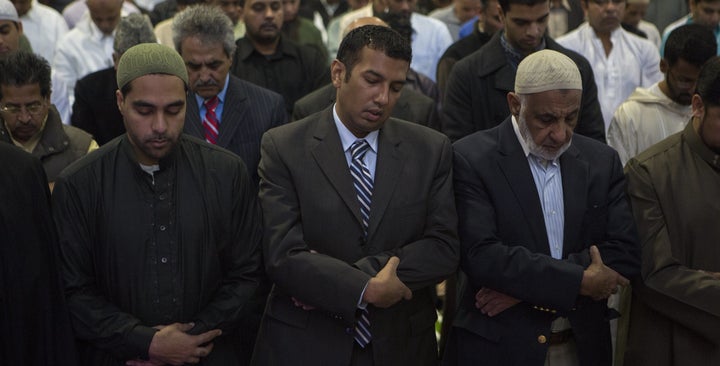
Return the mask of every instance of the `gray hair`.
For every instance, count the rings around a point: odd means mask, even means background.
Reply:
[[[205,43],[221,43],[226,54],[229,58],[234,54],[236,46],[232,22],[228,16],[217,6],[201,5],[195,5],[187,8],[181,12],[175,15],[172,26],[173,34],[173,42],[178,53],[182,54],[181,48],[181,44],[183,40],[189,37],[197,37]]]
[[[118,57],[125,53],[129,48],[142,43],[158,43],[150,20],[147,15],[143,15],[138,13],[132,13],[127,16],[122,18],[117,27],[113,45],[114,51]]]

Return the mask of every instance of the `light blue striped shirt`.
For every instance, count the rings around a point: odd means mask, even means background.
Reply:
[[[348,168],[350,167],[352,156],[350,149],[351,145],[356,141],[361,139],[357,137],[351,132],[347,128],[340,120],[339,116],[338,116],[334,104],[333,109],[333,115],[335,124],[338,130],[346,160],[348,164]],[[379,131],[371,131],[366,137],[362,138],[368,142],[370,148],[366,153],[363,160],[372,177],[373,181],[375,181],[375,175],[378,145],[378,139]]]
[[[527,158],[541,203],[551,256],[556,259],[562,259],[564,234],[564,204],[562,178],[559,157],[552,161],[548,161],[535,155],[531,154],[528,147],[520,133],[518,123],[513,115],[512,119],[514,131],[520,143]]]

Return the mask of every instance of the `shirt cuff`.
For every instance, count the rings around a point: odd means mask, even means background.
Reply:
[[[365,310],[367,307],[368,303],[364,301],[363,302],[364,294],[365,292],[369,283],[369,281],[368,281],[363,288],[362,293],[361,291],[360,297],[357,304],[357,308]]]
[[[134,352],[139,359],[148,360],[149,358],[149,348],[153,338],[157,330],[151,327],[138,325],[131,331],[127,338],[127,342],[128,348]]]

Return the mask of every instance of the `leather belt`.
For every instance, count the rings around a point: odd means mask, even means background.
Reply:
[[[562,331],[552,333],[547,337],[548,345],[550,346],[563,344],[569,341],[574,337],[572,329],[567,329]]]

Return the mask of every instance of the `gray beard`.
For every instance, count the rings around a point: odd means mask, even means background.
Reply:
[[[571,143],[572,139],[563,145],[558,151],[554,152],[549,151],[541,146],[537,145],[533,140],[526,122],[522,114],[518,116],[518,125],[520,133],[527,146],[530,151],[530,153],[534,155],[549,161],[553,161],[561,156],[569,147]]]

